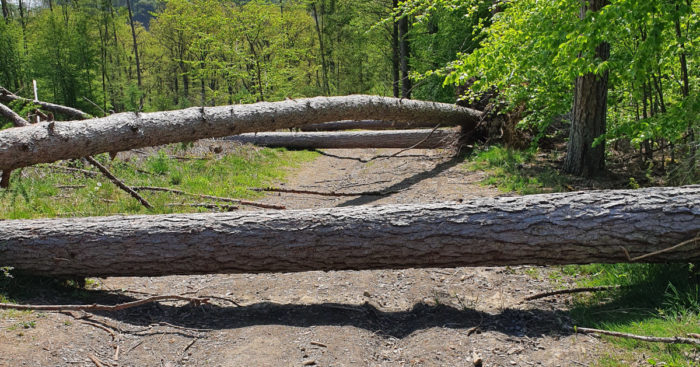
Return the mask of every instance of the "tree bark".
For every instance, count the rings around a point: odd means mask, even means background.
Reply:
[[[0,102],[0,115],[4,116],[13,122],[14,127],[21,127],[30,125],[28,121],[27,121],[11,109]]]
[[[400,60],[401,82],[401,94],[402,98],[411,98],[412,85],[409,75],[409,65],[410,49],[408,37],[408,15],[404,15],[398,20],[399,42]]]
[[[376,120],[346,120],[342,121],[339,121],[301,126],[300,131],[333,131],[354,130],[358,129],[365,130],[391,130],[406,129],[427,128],[431,128],[438,124],[434,122],[425,122],[421,121],[409,122],[403,122]],[[448,126],[448,124],[441,123],[440,126]]]
[[[139,89],[140,93],[140,107],[144,106],[143,105],[143,94],[141,90],[142,86],[142,80],[140,62],[138,49],[137,40],[133,18],[132,13],[131,4],[130,0],[126,0],[129,21],[132,35],[133,43],[133,48],[135,59],[136,68],[137,76],[137,85]]]
[[[595,176],[601,174],[605,168],[605,140],[593,147],[593,142],[606,133],[606,126],[608,70],[600,74],[590,73],[577,77],[575,82],[570,135],[567,150],[567,155],[563,170],[568,173],[580,176]],[[586,10],[597,12],[609,3],[608,0],[590,0],[587,8],[584,4],[581,9],[581,19],[585,16]],[[606,60],[610,57],[610,44],[605,42],[596,47],[595,59]]]
[[[345,119],[389,119],[401,122],[423,121],[436,123],[455,124],[473,128],[480,119],[481,112],[449,104],[361,95],[338,97],[319,97],[304,99],[205,108],[198,107],[181,110],[149,113],[128,113],[114,114],[107,117],[78,121],[42,123],[21,128],[11,128],[0,131],[0,169],[10,169],[107,152],[122,151],[142,147],[232,135],[249,132],[271,131]]]
[[[2,8],[3,17],[5,21],[5,22],[9,24],[10,20],[10,16],[7,4],[7,0],[0,0],[0,1]]]
[[[400,90],[399,61],[400,57],[399,54],[399,28],[398,21],[394,18],[392,21],[391,48],[392,50],[392,84],[393,96],[397,98],[400,97]],[[398,0],[392,0],[392,10],[396,9],[398,5]]]
[[[227,140],[269,147],[283,147],[293,149],[345,149],[368,148],[408,148],[425,149],[444,148],[456,143],[459,138],[459,130],[443,130],[421,129],[419,130],[346,132],[303,132],[299,133],[283,132],[254,133],[237,135],[225,138]]]
[[[463,204],[451,203],[349,207],[306,210],[140,216],[124,216],[3,221],[0,227],[0,266],[12,266],[17,271],[39,275],[118,276],[154,276],[178,274],[289,272],[320,270],[347,270],[535,264],[539,265],[628,262],[630,258],[667,248],[694,237],[700,230],[700,185],[677,188],[656,188],[632,190],[579,192],[512,197],[480,198]],[[644,262],[700,262],[700,240],[647,258]]]
[[[4,88],[0,87],[0,102],[11,102],[17,100],[19,100],[25,103],[33,103],[46,110],[64,115],[70,118],[79,119],[87,119],[93,117],[77,109],[61,105],[40,101],[36,101],[18,96]]]

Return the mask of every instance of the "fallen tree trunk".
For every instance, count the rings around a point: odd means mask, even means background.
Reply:
[[[344,120],[342,121],[338,121],[308,125],[299,128],[300,131],[332,131],[355,130],[390,130],[407,129],[430,128],[434,127],[437,123],[433,122],[418,121],[410,122],[404,122],[377,120]],[[447,126],[450,124],[441,123],[441,126]]]
[[[429,149],[446,147],[456,142],[459,137],[459,131],[450,129],[444,130],[422,129],[418,130],[372,131],[340,132],[272,132],[243,134],[227,137],[226,140],[269,147],[284,147],[294,149],[337,149],[372,148],[405,148],[409,147],[423,149]]]
[[[42,123],[20,128],[12,128],[0,131],[0,170],[9,169],[108,152],[122,151],[142,147],[207,138],[228,136],[249,132],[270,131],[344,119],[356,119],[377,118],[408,122],[415,121],[428,121],[433,123],[458,124],[471,131],[480,118],[481,112],[449,104],[364,95],[336,97],[322,97],[276,102],[262,102],[249,105],[238,105],[204,108],[200,107],[181,110],[149,113],[121,113],[102,118],[78,121]]]
[[[579,192],[512,197],[483,198],[462,204],[450,203],[333,208],[313,210],[239,212],[218,214],[191,214],[4,221],[0,223],[0,266],[13,266],[17,271],[46,275],[112,276],[153,276],[175,274],[289,272],[316,270],[345,270],[533,264],[546,265],[560,264],[628,262],[630,256],[638,256],[669,247],[697,235],[700,229],[700,185],[677,188],[656,188],[633,190]],[[700,242],[687,245],[646,258],[646,262],[700,262]]]

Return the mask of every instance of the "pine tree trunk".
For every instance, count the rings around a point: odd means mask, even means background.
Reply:
[[[0,227],[0,266],[12,266],[17,271],[39,275],[120,276],[154,276],[179,274],[289,272],[320,270],[348,270],[470,266],[539,265],[629,262],[633,258],[669,248],[696,236],[700,229],[700,185],[678,188],[654,188],[637,190],[601,191],[476,199],[463,204],[449,203],[348,207],[311,210],[103,217],[4,221]],[[690,241],[683,246],[644,258],[643,262],[700,262],[700,243]]]
[[[412,85],[409,76],[409,67],[410,47],[408,37],[408,16],[404,16],[399,19],[398,25],[399,33],[400,68],[401,74],[401,94],[402,98],[411,98]]]
[[[407,122],[428,122],[462,126],[467,131],[475,126],[482,116],[481,112],[449,104],[363,95],[337,97],[322,97],[274,102],[263,102],[247,105],[237,105],[214,107],[198,107],[181,110],[147,113],[123,113],[90,120],[43,123],[20,128],[13,128],[0,131],[0,170],[18,168],[34,164],[81,157],[107,152],[117,152],[136,148],[208,138],[229,136],[249,132],[271,131],[345,119],[364,119],[373,118]]]

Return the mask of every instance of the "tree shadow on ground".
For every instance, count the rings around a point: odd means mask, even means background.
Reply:
[[[424,180],[434,177],[464,162],[471,155],[471,150],[456,153],[453,157],[446,161],[438,164],[435,167],[428,171],[418,173],[389,186],[377,190],[377,191],[388,192],[398,192],[409,188]],[[336,205],[339,207],[366,205],[376,201],[387,196],[372,196],[364,195]]]
[[[309,304],[281,304],[269,302],[261,302],[240,306],[218,298],[212,298],[210,303],[197,306],[180,301],[152,303],[112,312],[103,311],[89,312],[102,318],[92,320],[107,326],[116,322],[121,323],[120,332],[144,335],[143,332],[155,332],[152,327],[163,326],[176,328],[176,334],[188,329],[193,332],[242,328],[261,325],[281,325],[299,327],[324,326],[352,326],[385,336],[403,338],[417,331],[433,328],[447,328],[468,330],[475,333],[493,331],[514,337],[528,337],[537,338],[546,335],[568,335],[563,323],[568,319],[567,313],[559,310],[527,309],[505,309],[496,314],[476,310],[465,305],[459,306],[436,304],[415,303],[410,309],[386,311],[369,303],[359,304],[333,303]],[[52,279],[16,276],[9,287],[6,280],[0,279],[0,295],[20,304],[118,304],[137,300],[137,298],[120,293],[103,290],[88,290],[63,285]]]

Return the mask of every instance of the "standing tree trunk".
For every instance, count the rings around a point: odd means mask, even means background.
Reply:
[[[600,74],[590,73],[577,77],[575,83],[571,127],[566,160],[563,168],[565,172],[580,176],[594,176],[603,172],[605,168],[605,140],[601,141],[594,148],[593,144],[595,140],[605,134],[606,128],[608,70]],[[589,0],[589,7],[581,6],[581,18],[583,19],[587,10],[597,12],[608,4],[608,0]],[[610,54],[610,43],[604,42],[597,46],[595,52],[596,59],[607,60]]]
[[[392,82],[393,96],[397,98],[401,97],[400,96],[400,86],[399,63],[400,55],[399,48],[399,28],[398,21],[394,18],[392,22],[392,35],[391,39],[392,57]],[[392,9],[395,10],[398,5],[398,0],[392,0]]]
[[[6,23],[9,23],[10,21],[9,11],[7,5],[7,0],[0,0],[0,1],[2,8],[3,17]]]
[[[330,95],[329,77],[328,74],[329,73],[328,66],[326,58],[326,51],[324,45],[324,41],[323,34],[319,20],[319,16],[315,2],[312,2],[312,11],[315,22],[316,29],[319,42],[319,48],[321,56],[322,66],[322,84],[325,95]]]
[[[138,49],[137,40],[133,18],[132,13],[131,4],[130,0],[126,0],[127,7],[133,42],[133,47],[135,58],[137,77],[137,84],[139,89],[140,97],[140,107],[144,106],[143,105],[143,94],[141,93],[142,83],[141,70]]]
[[[400,18],[398,23],[399,37],[400,64],[401,76],[401,98],[410,98],[412,89],[411,82],[409,78],[409,66],[408,62],[410,55],[410,47],[408,39],[408,15],[405,15]]]

